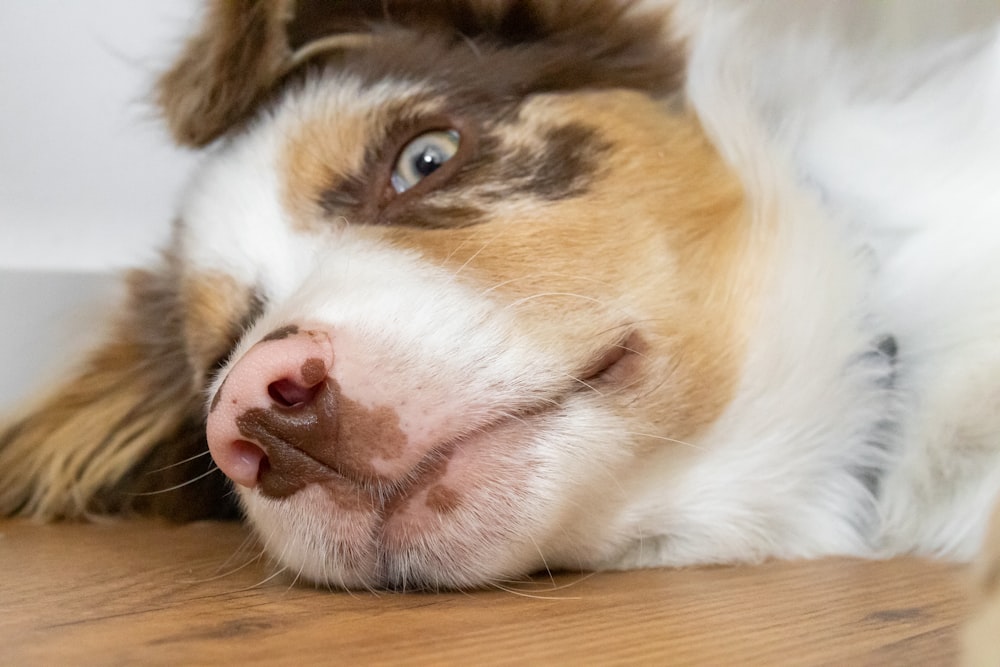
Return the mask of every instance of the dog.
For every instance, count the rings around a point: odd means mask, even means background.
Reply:
[[[157,102],[178,144],[203,150],[159,264],[127,275],[128,296],[100,347],[52,394],[13,416],[0,435],[0,512],[49,519],[120,512],[186,519],[245,517],[278,566],[320,586],[401,590],[478,587],[547,569],[598,570],[821,557],[915,554],[962,560],[975,555],[1000,486],[1000,135],[1000,36],[994,31],[923,49],[894,63],[856,66],[828,40],[768,31],[747,6],[664,0],[210,0],[199,29],[157,85]]]

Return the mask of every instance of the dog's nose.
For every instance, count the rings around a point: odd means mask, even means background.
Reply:
[[[222,472],[239,485],[252,488],[259,485],[267,495],[278,496],[288,495],[306,484],[331,474],[325,463],[332,460],[337,438],[337,388],[329,377],[333,362],[333,346],[329,335],[321,329],[306,329],[290,325],[265,337],[234,364],[212,400],[206,430],[211,455]]]

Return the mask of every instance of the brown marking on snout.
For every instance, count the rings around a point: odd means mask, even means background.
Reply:
[[[341,394],[338,436],[340,443],[347,444],[341,448],[338,461],[349,469],[374,477],[371,461],[374,456],[389,461],[400,458],[404,454],[409,438],[401,428],[398,412],[390,406],[384,405],[369,408]]]
[[[327,377],[327,366],[326,362],[319,358],[308,358],[302,365],[300,371],[303,381],[309,388],[317,385]]]
[[[306,453],[304,445],[315,443],[325,431],[329,437],[335,434],[335,427],[332,405],[328,409],[282,410],[275,408],[250,408],[236,418],[237,427],[243,437],[262,447],[266,455],[262,461],[258,477],[258,487],[263,494],[277,498],[289,496],[308,485],[333,478],[337,473],[323,462]],[[314,401],[313,406],[323,401]]]
[[[271,332],[262,338],[260,342],[267,342],[283,340],[291,336],[299,333],[299,327],[292,323],[291,325],[287,325]]]
[[[322,482],[325,491],[340,510],[352,512],[369,512],[376,511],[381,504],[376,491],[367,488],[351,480],[337,476]]]
[[[228,374],[216,391],[212,399],[209,410],[209,413],[213,413],[216,409],[221,401],[222,393],[228,379]]]
[[[378,456],[387,460],[403,456],[408,439],[400,427],[398,414],[389,406],[368,408],[342,395],[338,383],[326,375],[325,364],[319,359],[305,361],[302,374],[323,383],[311,400],[290,406],[275,404],[268,408],[250,408],[237,417],[236,422],[241,436],[265,449],[267,460],[259,477],[260,491],[273,497],[285,497],[309,484],[343,478],[358,484],[379,482],[380,478],[372,464],[372,458]]]
[[[383,509],[383,514],[388,517],[406,508],[415,497],[425,490],[429,499],[430,490],[434,487],[445,489],[440,483],[447,472],[452,452],[443,450],[437,452],[427,460],[423,461],[415,471],[415,475],[408,485],[392,496],[386,503]],[[443,507],[447,498],[441,497]],[[456,501],[460,500],[456,497]]]
[[[439,514],[450,514],[457,510],[461,505],[461,497],[459,493],[452,489],[441,484],[437,484],[428,490],[426,497],[426,503],[429,508]]]
[[[513,309],[521,329],[567,368],[582,368],[629,329],[638,333],[644,349],[624,356],[610,368],[609,378],[621,376],[607,400],[620,402],[622,411],[642,410],[643,419],[678,438],[690,438],[716,420],[733,396],[743,359],[748,325],[769,251],[766,232],[749,224],[741,184],[717,154],[693,115],[673,112],[656,100],[628,90],[541,96],[524,104],[519,115],[537,128],[557,124],[590,127],[590,133],[576,132],[582,141],[598,142],[600,168],[593,172],[587,186],[563,198],[544,200],[513,196],[501,206],[493,206],[481,224],[457,229],[378,228],[367,231],[381,240],[423,254],[430,263],[461,272],[462,278]]]

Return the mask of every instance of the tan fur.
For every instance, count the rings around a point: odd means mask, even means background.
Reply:
[[[238,283],[233,277],[217,272],[203,272],[184,276],[180,282],[180,300],[187,351],[193,367],[196,371],[198,384],[202,384],[208,380],[207,372],[227,354],[234,341],[242,334],[241,323],[248,313],[248,305],[253,299],[250,287]]]
[[[334,119],[320,118],[310,120],[295,128],[283,152],[281,173],[284,177],[282,199],[296,226],[304,231],[317,229],[317,222],[322,220],[323,214],[319,198],[323,190],[359,169],[364,159],[364,145],[354,138],[370,135],[369,121],[360,115],[343,114]]]
[[[360,107],[352,112],[346,104],[297,123],[287,130],[289,138],[281,155],[282,198],[295,226],[303,231],[319,231],[330,226],[320,203],[322,193],[359,173],[364,164],[368,147],[384,140],[388,130],[387,121],[394,115],[391,109],[381,107],[375,111]],[[392,105],[397,109],[405,108],[410,115],[435,112],[437,108],[432,102],[422,100]]]
[[[651,390],[666,378],[658,403],[645,409],[674,437],[686,438],[713,422],[733,395],[744,343],[744,304],[753,302],[754,268],[747,258],[764,256],[759,248],[752,252],[739,184],[717,157],[693,116],[665,116],[660,106],[641,94],[615,91],[540,98],[527,106],[522,114],[540,123],[573,120],[598,129],[600,137],[615,146],[585,195],[551,203],[511,202],[481,224],[462,229],[426,230],[391,227],[372,231],[403,247],[419,249],[428,258],[474,280],[492,297],[515,305],[519,316],[555,353],[586,360],[633,325],[645,336],[644,386]],[[608,257],[629,258],[625,261],[608,261]]]
[[[137,463],[148,455],[155,444],[173,438],[193,410],[197,394],[177,330],[171,289],[160,274],[136,272],[130,276],[131,303],[104,346],[94,352],[78,372],[23,419],[0,432],[0,515],[20,514],[41,518],[76,517],[92,511],[120,510],[129,504],[127,498],[107,496]]]

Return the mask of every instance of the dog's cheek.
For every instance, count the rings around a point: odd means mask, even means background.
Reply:
[[[219,271],[204,270],[187,275],[180,280],[180,313],[185,348],[196,375],[196,383],[203,385],[210,381],[213,371],[225,361],[243,333],[260,314],[263,308],[263,299],[253,287],[242,283],[232,276]]]

